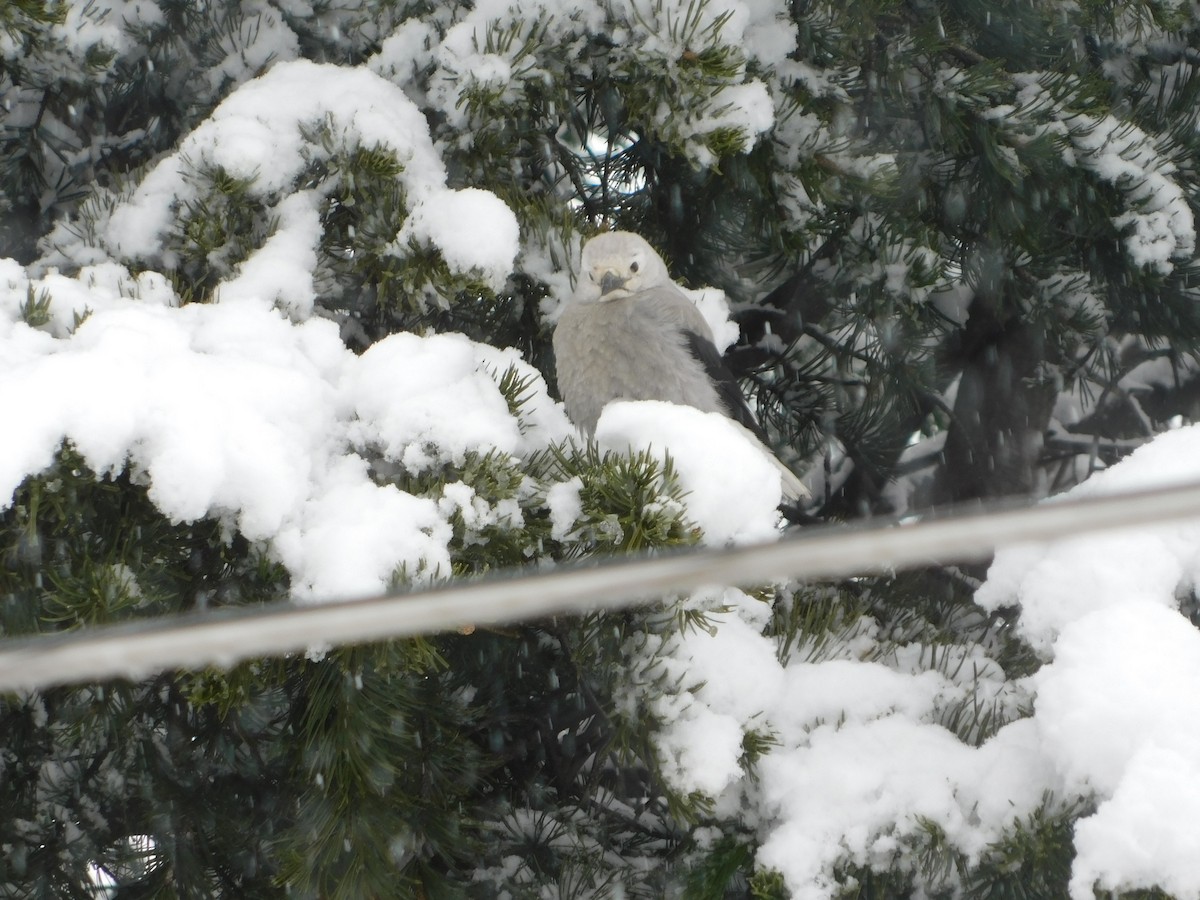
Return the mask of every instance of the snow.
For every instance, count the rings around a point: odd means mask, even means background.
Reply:
[[[740,778],[744,733],[765,722],[764,711],[781,700],[786,687],[782,668],[776,659],[772,642],[760,634],[763,623],[755,614],[769,613],[769,606],[734,589],[696,594],[691,600],[705,606],[721,603],[722,609],[707,612],[708,628],[688,630],[679,635],[666,664],[672,673],[690,689],[688,693],[661,695],[654,700],[655,712],[673,724],[658,739],[657,750],[666,762],[664,774],[674,782],[688,784],[715,798]],[[726,677],[697,681],[705,673],[721,669]]]
[[[722,129],[731,129],[742,132],[748,147],[758,135],[767,131],[775,123],[774,105],[766,85],[759,81],[751,81],[744,84],[728,86],[721,94],[721,106],[710,114],[696,118],[689,125],[689,130],[697,134],[706,134]]]
[[[692,290],[681,288],[684,294],[695,304],[711,330],[716,348],[723,354],[737,342],[740,336],[740,329],[736,322],[731,319],[728,300],[723,291],[711,288]]]
[[[1101,800],[1095,813],[1079,822],[1076,832],[1077,855],[1071,886],[1072,898],[1092,898],[1092,883],[1113,891],[1159,885],[1180,898],[1200,895],[1200,837],[1190,825],[1200,813],[1200,765],[1195,752],[1200,743],[1200,701],[1195,690],[1200,671],[1200,644],[1195,627],[1172,609],[1130,606],[1093,612],[1068,628],[1059,642],[1055,663],[1044,671],[1037,696],[1044,743],[1060,758],[1069,786],[1093,790]]]
[[[1135,886],[1158,886],[1174,897],[1196,897],[1200,880],[1200,838],[1191,826],[1200,807],[1200,766],[1196,763],[1194,746],[1185,754],[1149,743],[1130,762],[1120,786],[1095,814],[1078,823],[1075,830],[1076,857],[1071,884],[1072,898],[1093,898],[1092,884],[1114,891]]]
[[[294,323],[256,294],[236,295],[228,285],[219,303],[178,306],[163,283],[111,266],[82,272],[77,280],[55,275],[36,283],[51,294],[51,330],[58,331],[66,316],[56,309],[60,292],[73,311],[91,289],[93,312],[72,332],[54,336],[14,320],[28,284],[8,262],[1,270],[0,414],[14,426],[0,455],[0,505],[9,506],[18,483],[48,466],[59,443],[69,440],[92,468],[106,474],[129,467],[149,484],[150,498],[169,519],[187,522],[207,515],[227,520],[251,540],[260,542],[292,572],[294,593],[301,599],[339,599],[380,592],[400,568],[418,581],[449,573],[450,511],[429,500],[373,483],[357,450],[372,446],[417,472],[441,462],[461,461],[467,451],[531,452],[570,433],[570,427],[536,372],[511,352],[477,345],[458,335],[392,335],[358,358],[345,347],[333,322],[316,318]],[[532,381],[531,416],[522,433],[497,386],[497,379],[511,364]],[[119,296],[113,286],[135,287],[145,280],[153,297]]]
[[[1131,122],[1109,115],[1098,117],[1063,107],[1051,87],[1056,76],[1045,73],[1018,73],[1012,79],[1019,87],[1014,104],[997,105],[986,112],[987,117],[1008,122],[1013,142],[1027,141],[1032,135],[1051,135],[1061,147],[1065,164],[1080,167],[1123,193],[1130,210],[1113,218],[1111,223],[1121,232],[1126,252],[1135,264],[1165,276],[1194,255],[1196,247],[1196,225],[1186,190],[1177,180],[1178,168],[1160,142]],[[946,69],[938,76],[946,93],[954,93],[955,85],[966,77],[960,69]]]
[[[1037,718],[1045,746],[1060,760],[1060,769],[1069,789],[1081,791],[1090,788],[1108,796],[1120,787],[1133,760],[1150,749],[1175,752],[1195,766],[1194,751],[1200,744],[1200,697],[1193,688],[1200,673],[1200,647],[1195,628],[1176,612],[1160,607],[1127,606],[1088,613],[1066,630],[1056,646],[1055,663],[1042,669],[1034,679],[1037,692]]]
[[[422,581],[449,573],[450,516],[475,511],[475,504],[418,497],[372,479],[364,458],[377,450],[415,475],[442,463],[461,463],[468,452],[530,453],[573,432],[540,375],[514,352],[478,345],[458,335],[393,335],[357,358],[341,341],[336,323],[313,316],[322,189],[296,189],[312,158],[328,151],[310,139],[311,128],[324,126],[344,145],[386,148],[399,162],[410,213],[398,237],[438,250],[450,269],[499,288],[511,270],[520,245],[516,219],[500,198],[479,189],[451,190],[424,117],[402,91],[370,71],[300,62],[283,62],[236,90],[114,206],[92,246],[56,247],[60,261],[105,259],[69,277],[52,268],[35,278],[11,260],[0,264],[0,414],[16,426],[0,457],[0,506],[7,507],[22,480],[47,468],[60,444],[70,442],[94,470],[106,475],[129,468],[164,515],[176,522],[217,517],[262,546],[289,570],[297,599],[343,599],[381,592],[400,576]],[[221,167],[270,211],[273,233],[217,286],[214,303],[182,305],[164,276],[139,264],[136,276],[120,261],[173,262],[166,238],[181,208],[197,198],[196,166]],[[512,367],[530,383],[527,419],[519,427],[496,383]],[[48,321],[37,330],[20,321],[29,296],[49,299]],[[520,523],[516,505],[485,512],[496,522]]]
[[[721,44],[739,48],[766,67],[781,65],[796,45],[797,27],[781,0],[712,0],[702,5],[686,0],[624,0],[612,5],[623,25],[629,27],[637,23],[649,23],[651,27],[631,28],[645,43],[644,48],[653,50],[664,44],[672,51],[700,48],[675,42],[681,35],[692,40],[703,40],[716,31],[716,23],[721,23],[718,35]],[[689,27],[679,27],[685,21]]]
[[[685,675],[691,691],[674,704],[681,726],[670,725],[658,742],[676,789],[708,791],[723,809],[749,808],[764,840],[757,861],[782,873],[794,896],[814,900],[836,896],[832,869],[844,862],[889,864],[905,836],[919,834],[931,821],[946,832],[948,839],[974,856],[999,837],[1014,817],[1035,808],[1055,778],[1025,720],[1016,721],[980,748],[968,746],[935,721],[938,710],[964,697],[975,684],[993,682],[998,697],[1004,695],[999,669],[980,657],[979,665],[945,668],[971,671],[971,677],[959,680],[916,658],[867,661],[874,639],[869,629],[853,631],[846,645],[847,657],[808,662],[801,653],[780,662],[774,644],[761,635],[763,604],[735,591],[724,596],[726,611],[709,613],[710,629],[684,632],[669,649],[669,659]],[[727,754],[734,723],[742,734],[754,731],[775,736],[777,744],[766,752],[750,778],[738,757]],[[710,725],[712,738],[699,732],[700,722]],[[683,762],[698,766],[698,774],[682,766]],[[672,707],[660,700],[660,712]],[[715,784],[724,794],[710,793]]]
[[[387,149],[402,166],[398,177],[405,189],[410,214],[396,242],[400,254],[408,237],[439,250],[453,273],[480,275],[489,286],[503,285],[519,249],[519,231],[514,214],[494,195],[478,189],[451,190],[446,185],[446,170],[431,141],[427,122],[417,106],[399,88],[365,68],[344,68],[298,60],[274,65],[266,74],[239,87],[181,142],[178,150],[161,160],[112,214],[101,242],[117,260],[173,261],[163,243],[180,210],[199,198],[198,180],[190,172],[219,169],[231,177],[245,179],[250,197],[263,202],[280,223],[274,236],[242,265],[240,275],[261,291],[280,262],[298,264],[293,283],[279,288],[281,302],[302,313],[311,301],[311,289],[304,281],[303,270],[312,271],[318,195],[292,192],[313,159],[329,152],[311,138],[311,129],[325,127],[340,145]]]
[[[1177,590],[1190,586],[1200,563],[1200,523],[1186,522],[1147,529],[1064,540],[1053,545],[1013,547],[998,553],[987,582],[975,598],[987,610],[1018,602],[1022,608],[1018,627],[1023,640],[1048,657],[1063,629],[1092,611],[1124,605],[1178,607]],[[1070,493],[1072,497],[1162,487],[1190,480],[1195,453],[1200,452],[1200,430],[1185,427],[1159,436],[1118,465],[1096,475]]]
[[[437,41],[436,31],[430,23],[413,17],[402,24],[384,40],[379,50],[368,62],[369,69],[400,84],[404,84],[433,60],[430,49]]]
[[[1013,548],[997,555],[987,583],[976,597],[988,609],[1019,602],[1022,635],[1052,661],[1034,676],[1035,716],[1044,751],[1069,789],[1098,799],[1097,811],[1076,825],[1077,856],[1071,886],[1072,898],[1092,897],[1092,884],[1114,891],[1159,885],[1179,897],[1200,895],[1199,844],[1190,825],[1200,813],[1200,771],[1194,752],[1200,741],[1200,705],[1194,687],[1200,677],[1200,633],[1179,611],[1179,598],[1193,591],[1200,568],[1200,523],[1190,522],[1040,546]],[[1114,467],[1100,473],[1072,492],[1081,495],[1168,486],[1191,478],[1200,444],[1200,428],[1192,426],[1163,434]]]
[[[59,38],[73,55],[83,58],[96,47],[104,47],[116,53],[122,53],[130,49],[132,42],[127,32],[128,25],[135,24],[143,26],[162,24],[163,16],[157,4],[148,0],[111,0],[102,7],[88,3],[67,5],[62,22],[54,26],[53,35]]]
[[[577,476],[566,481],[553,484],[547,492],[546,505],[549,511],[552,526],[551,535],[554,539],[561,541],[567,539],[583,512],[581,493],[583,485],[581,478]]]
[[[714,712],[711,707],[697,703],[685,706],[662,703],[655,711],[671,723],[670,728],[658,739],[656,747],[664,776],[671,781],[684,781],[706,795],[717,796],[740,774],[739,758],[742,754],[743,729],[734,717]]]
[[[468,451],[484,452],[493,447],[507,453],[515,452],[520,432],[492,378],[479,370],[472,342],[457,334],[435,334],[425,338],[400,332],[378,342],[348,366],[342,385],[354,399],[352,435],[357,445],[377,444],[389,458],[400,459],[410,471],[420,472],[435,463],[446,461],[462,464]]]
[[[418,200],[397,239],[397,246],[412,238],[419,244],[437,248],[452,271],[463,273],[476,272],[482,275],[488,287],[494,291],[502,288],[519,249],[519,228],[516,220],[506,205],[492,193],[474,188],[441,192],[431,198]]]
[[[158,272],[146,271],[134,276],[125,267],[112,263],[85,266],[73,277],[67,277],[52,269],[41,278],[30,278],[22,267],[12,260],[2,259],[0,263],[0,317],[0,321],[16,321],[31,292],[35,298],[49,295],[55,300],[48,307],[49,320],[45,330],[56,337],[67,337],[81,320],[92,313],[123,306],[128,298],[138,298],[148,303],[169,305],[175,302],[174,293],[165,277]]]
[[[301,55],[300,41],[277,11],[268,7],[253,17],[253,27],[242,29],[236,40],[226,35],[222,39],[222,49],[227,50],[225,56],[204,74],[211,91],[215,93],[228,83],[241,84],[252,78],[273,62],[293,60]]]
[[[237,275],[223,282],[217,290],[219,296],[280,306],[299,319],[311,314],[316,294],[312,274],[317,264],[317,246],[322,234],[319,211],[320,197],[315,191],[300,191],[285,198],[277,208],[278,224],[274,233],[240,266]]]
[[[657,401],[611,402],[602,413],[594,436],[601,449],[623,452],[646,450],[660,459],[670,458],[678,476],[689,518],[704,530],[704,539],[708,544],[745,543],[770,539],[776,534],[777,511],[782,495],[780,473],[747,431],[723,415]]]
[[[365,462],[347,457],[336,461],[329,472],[302,503],[272,543],[275,553],[293,576],[293,590],[298,599],[348,599],[376,595],[389,587],[393,577],[402,571],[410,580],[420,583],[451,572],[448,548],[452,528],[434,500],[411,495],[391,486],[377,486],[367,478]]]
[[[613,41],[613,55],[608,65],[615,71],[649,69],[670,71],[680,98],[674,109],[688,109],[690,115],[676,117],[665,102],[652,118],[654,127],[699,165],[710,165],[717,160],[705,140],[717,131],[738,131],[746,147],[752,146],[775,123],[775,102],[765,79],[747,78],[747,62],[753,61],[760,71],[790,68],[788,57],[797,47],[798,30],[783,0],[723,0],[701,3],[690,0],[622,0],[618,2],[533,0],[520,4],[521,17],[514,23],[511,0],[477,3],[454,17],[439,40],[435,30],[425,25],[407,23],[385,41],[368,66],[429,103],[457,132],[493,126],[472,108],[474,96],[487,95],[490,109],[526,103],[546,74],[525,51],[527,38],[536,33],[539,41],[559,48],[563,58],[573,59],[584,53],[591,35],[605,34]],[[725,52],[735,62],[729,75],[699,78],[678,73],[680,60],[710,49]]]
[[[450,574],[453,527],[520,527],[523,510],[513,501],[491,505],[460,480],[423,497],[374,478],[366,459],[377,455],[412,477],[489,452],[521,459],[575,433],[538,372],[514,350],[489,347],[457,334],[393,334],[357,357],[314,307],[324,187],[299,187],[325,151],[310,130],[327,125],[338,147],[382,147],[400,162],[407,215],[393,246],[434,248],[452,271],[500,288],[520,255],[565,293],[570,246],[557,261],[532,245],[501,198],[473,187],[452,188],[428,122],[410,95],[417,72],[433,66],[432,100],[454,122],[465,88],[481,84],[506,92],[538,74],[513,65],[520,41],[503,54],[484,50],[489,25],[506,15],[508,0],[479,2],[446,32],[412,19],[393,32],[366,68],[284,60],[237,89],[116,203],[93,243],[59,246],[63,271],[0,262],[0,508],[68,442],[102,475],[128,470],[165,517],[182,522],[211,517],[237,530],[288,570],[295,599],[324,602],[375,594],[402,578],[421,584]],[[931,825],[972,861],[1050,797],[1095,803],[1076,828],[1071,898],[1157,885],[1179,896],[1200,896],[1200,693],[1200,633],[1179,610],[1200,575],[1200,523],[1182,523],[1002,550],[975,599],[984,612],[1019,607],[1014,629],[1045,663],[1027,679],[1011,680],[984,648],[894,648],[869,617],[850,623],[824,646],[802,642],[785,654],[764,632],[773,608],[750,593],[718,585],[679,601],[707,616],[707,626],[647,640],[645,700],[665,723],[655,743],[665,777],[680,792],[700,791],[757,832],[759,866],[778,869],[795,897],[824,900],[838,894],[833,872],[845,863],[894,867]],[[688,515],[710,547],[770,540],[778,534],[779,472],[747,433],[723,416],[649,402],[611,404],[595,434],[605,451],[646,450],[674,464]],[[1126,194],[1136,209],[1113,220],[1133,261],[1163,274],[1195,253],[1194,221],[1170,165],[1138,130],[1109,119],[1053,120],[1067,159]],[[247,180],[249,198],[267,208],[274,230],[217,286],[214,302],[183,304],[157,266],[172,264],[168,235],[185,206],[198,198],[197,168],[206,165]],[[724,0],[704,7],[705,22],[729,12],[720,40],[822,96],[835,93],[835,83],[804,63],[788,62],[796,31],[779,27],[782,1]],[[1158,438],[1072,492],[1080,496],[1190,481],[1200,452],[1200,428],[1180,428]],[[770,85],[739,73],[719,93],[718,104],[681,126],[699,143],[716,128],[737,128],[751,141],[777,123]],[[157,15],[155,5],[129,0],[101,23],[72,8],[63,38],[79,53],[101,42],[123,47],[122,17]],[[946,728],[956,707],[974,696],[994,704],[1004,726],[977,747]],[[581,478],[545,486],[552,537],[568,541],[583,512]],[[253,55],[220,64],[211,76],[242,81],[269,56],[295,53],[285,29],[265,28]],[[584,2],[546,24],[552,39],[606,26],[602,4]],[[722,295],[692,291],[722,350],[738,338]],[[1037,286],[1070,309],[1103,312],[1099,299],[1071,288],[1064,273]],[[529,400],[517,420],[497,386],[509,367],[529,381]],[[954,322],[966,319],[971,296],[944,289],[929,297]],[[791,144],[815,153],[820,123],[796,116]],[[1007,115],[1038,106],[1046,92],[1032,75]],[[29,297],[49,299],[47,322],[32,328],[21,316]],[[744,751],[748,735],[773,737],[751,772]],[[899,292],[910,280],[903,260],[879,272]],[[883,155],[855,163],[863,174],[887,172],[895,160]],[[680,54],[652,38],[628,51]],[[1164,377],[1156,360],[1132,381]],[[666,671],[680,688],[664,693],[655,675]],[[617,16],[650,4],[612,3]],[[796,193],[798,219],[814,202]],[[628,20],[613,36],[630,39]]]
[[[987,609],[1019,604],[1018,630],[1048,661],[1032,678],[1011,682],[983,648],[963,648],[938,663],[917,645],[880,655],[880,637],[867,619],[813,656],[813,648],[798,648],[783,660],[763,634],[762,604],[736,590],[702,603],[711,626],[679,633],[656,653],[660,666],[684,688],[677,695],[650,694],[656,712],[670,721],[655,744],[674,789],[705,792],[722,809],[755,825],[762,841],[757,864],[780,871],[794,897],[819,900],[838,895],[833,872],[845,863],[892,868],[931,825],[971,861],[1052,797],[1064,805],[1073,797],[1096,802],[1096,812],[1078,822],[1071,898],[1092,898],[1093,886],[1117,892],[1158,885],[1180,896],[1200,896],[1200,841],[1191,825],[1200,814],[1200,769],[1194,750],[1200,743],[1200,632],[1180,613],[1178,597],[1190,591],[1200,569],[1200,522],[1006,549],[999,553],[977,600]],[[1165,434],[1079,488],[1077,494],[1130,490],[1189,480],[1200,448],[1200,427]],[[944,726],[947,714],[972,695],[995,706],[1005,724],[979,747],[963,741]],[[611,444],[617,434],[645,447],[656,409],[637,416],[641,403],[607,409],[602,419]],[[720,496],[731,516],[753,522],[753,507],[725,498],[718,474],[709,470],[687,482],[692,491]],[[750,733],[771,734],[775,739],[751,774],[734,748]],[[682,419],[670,427],[697,429],[690,440],[712,440],[702,424]],[[690,495],[689,512],[717,510]]]

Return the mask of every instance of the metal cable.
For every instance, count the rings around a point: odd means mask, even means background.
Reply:
[[[1159,524],[1200,515],[1200,482],[1139,492],[938,516],[906,524],[891,522],[801,529],[773,543],[723,549],[690,550],[646,558],[613,560],[535,573],[522,572],[415,592],[393,593],[362,600],[305,605],[288,602],[261,607],[207,610],[61,634],[0,642],[0,690],[21,690],[123,677],[137,679],[165,670],[231,665],[246,659],[300,652],[307,649],[440,632],[468,626],[490,626],[560,614],[615,609],[703,586],[762,584],[785,578],[814,580],[893,572],[898,569],[985,559],[998,548],[1018,543],[1051,541],[1099,531]]]

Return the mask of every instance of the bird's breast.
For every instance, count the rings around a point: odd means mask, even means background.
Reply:
[[[676,325],[657,316],[638,302],[637,296],[596,304],[576,304],[565,311],[557,326],[554,338],[559,387],[571,419],[588,434],[593,432],[604,405],[615,400],[660,400],[693,406],[708,411],[720,411],[720,402],[700,363],[688,352],[682,333]]]

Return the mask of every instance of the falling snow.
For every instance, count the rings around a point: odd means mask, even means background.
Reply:
[[[436,250],[450,269],[499,289],[523,252],[517,218],[501,198],[477,189],[453,190],[423,114],[404,89],[419,66],[434,66],[432,103],[450,118],[461,114],[465,86],[503,90],[531,74],[480,42],[509,4],[482,2],[445,36],[418,22],[400,26],[365,67],[354,69],[298,61],[287,29],[268,21],[250,58],[230,58],[208,76],[241,85],[118,201],[92,240],[58,231],[51,268],[0,260],[0,508],[7,508],[22,481],[47,469],[65,440],[99,473],[131,470],[148,485],[151,501],[172,522],[216,518],[260,545],[290,572],[296,599],[323,603],[380,592],[400,566],[419,580],[449,574],[452,516],[479,524],[521,512],[483,507],[467,485],[449,485],[438,498],[419,497],[371,479],[366,460],[369,449],[416,473],[477,450],[524,457],[575,434],[540,374],[513,350],[488,347],[455,334],[392,334],[358,357],[344,344],[335,324],[314,314],[320,194],[293,188],[312,151],[305,132],[325,122],[348,143],[386,148],[400,159],[408,214],[394,252],[415,245]],[[892,861],[931,822],[971,860],[1050,796],[1091,799],[1095,811],[1077,824],[1071,897],[1159,885],[1181,896],[1200,896],[1200,763],[1200,634],[1178,609],[1200,574],[1200,526],[1193,523],[1005,550],[976,597],[983,610],[1019,607],[1018,630],[1046,663],[1029,681],[1014,682],[980,649],[961,649],[953,666],[890,651],[870,618],[856,622],[818,662],[796,648],[784,655],[763,633],[771,608],[733,588],[715,588],[683,601],[707,610],[711,629],[679,633],[659,653],[685,690],[653,701],[665,722],[656,743],[673,786],[712,796],[717,812],[739,812],[762,840],[758,864],[779,870],[797,899],[822,900],[835,896],[834,867]],[[727,419],[661,404],[621,403],[607,409],[596,432],[600,446],[672,457],[688,512],[712,545],[773,539],[778,532],[779,474]],[[1113,220],[1134,262],[1163,274],[1196,253],[1192,209],[1143,133],[1123,122],[1077,117],[1048,122],[1068,161],[1130,196],[1133,209]],[[178,211],[196,196],[186,168],[200,162],[246,178],[277,224],[269,238],[218,286],[212,304],[183,304],[159,269],[172,262],[165,238]],[[707,15],[731,14],[726,34],[762,72],[784,72],[819,97],[839,88],[789,56],[796,31],[775,27],[782,2],[722,0]],[[1200,457],[1200,428],[1183,428],[1161,437],[1076,491],[1085,494],[1184,480]],[[724,89],[716,107],[686,123],[696,162],[705,162],[704,139],[719,130],[737,130],[749,146],[777,124],[776,98],[766,81],[748,77]],[[947,708],[979,691],[1012,719],[979,747],[963,742],[940,723]],[[73,52],[122,43],[121,16],[151,16],[158,7],[129,0],[112,20],[89,23],[74,5],[66,23]],[[580,480],[550,486],[547,501],[555,538],[566,538],[580,512]],[[500,391],[496,375],[511,366],[529,379],[530,413],[518,424]],[[720,295],[694,293],[724,347],[737,338]],[[751,775],[741,751],[752,734],[775,736]],[[824,126],[799,114],[790,121],[790,153]],[[49,298],[48,322],[34,329],[21,316],[30,295]],[[969,315],[966,293],[944,292],[932,299],[957,321]],[[561,22],[597,22],[603,5],[580,0]],[[1032,76],[1006,116],[1040,103],[1042,88]],[[856,161],[863,178],[894,170],[890,155]],[[565,289],[569,259],[535,261]],[[795,184],[792,214],[801,220],[815,205]],[[678,58],[684,50],[654,38],[639,49]],[[612,6],[648,16],[653,4],[630,0]],[[1072,293],[1072,308],[1096,309],[1097,298]],[[881,269],[880,277],[899,286],[906,271]],[[962,73],[944,73],[942,88],[949,96]],[[269,57],[277,61],[260,79],[248,74]]]

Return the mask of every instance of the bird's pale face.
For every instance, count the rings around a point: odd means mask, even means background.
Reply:
[[[659,285],[670,279],[664,262],[647,242],[637,235],[629,232],[610,232],[593,237],[583,248],[581,261],[584,284],[580,284],[580,292],[602,302],[621,299]]]

